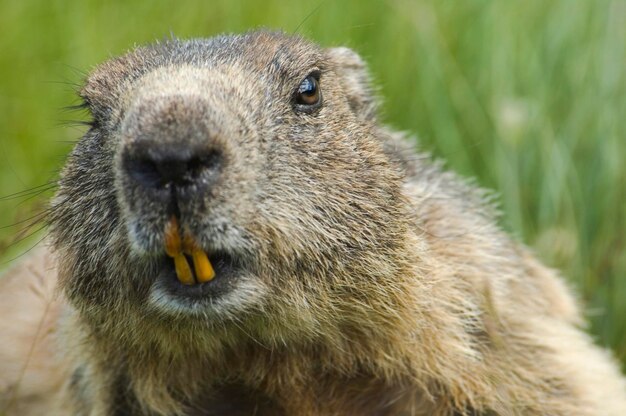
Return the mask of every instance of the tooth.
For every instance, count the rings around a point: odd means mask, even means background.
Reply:
[[[178,222],[175,216],[172,216],[170,220],[166,226],[165,235],[165,249],[168,256],[175,258],[177,255],[182,254],[181,241],[179,231]]]
[[[205,252],[197,247],[196,241],[186,233],[181,239],[177,217],[172,216],[166,227],[165,234],[165,250],[168,256],[174,258],[176,274],[180,282],[186,285],[191,285],[211,281],[215,276],[215,272]],[[183,253],[191,253],[195,271],[195,278],[188,261]]]
[[[165,236],[165,250],[168,256],[174,258],[175,270],[179,281],[186,285],[192,285],[196,283],[191,269],[187,260],[182,251],[181,242],[181,238],[179,232],[178,222],[175,216],[172,216],[166,227]]]
[[[177,276],[180,282],[186,285],[192,285],[196,283],[194,278],[193,273],[185,256],[182,252],[174,256],[175,268]]]
[[[215,272],[205,252],[201,250],[194,250],[192,254],[196,278],[201,283],[207,282],[211,280],[215,277]]]

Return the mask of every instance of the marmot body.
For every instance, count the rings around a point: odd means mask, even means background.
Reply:
[[[560,278],[499,229],[488,195],[411,149],[406,138],[380,125],[365,66],[355,53],[345,48],[323,49],[300,38],[275,33],[255,32],[205,40],[171,41],[137,49],[94,70],[80,94],[93,115],[92,126],[70,154],[51,208],[51,250],[57,262],[46,278],[58,279],[63,295],[58,321],[59,362],[48,373],[65,375],[66,385],[57,400],[67,414],[88,416],[127,415],[626,415],[626,385],[613,359],[578,328],[583,323],[571,293]],[[216,275],[200,284],[198,260],[207,257]],[[191,247],[184,255],[169,239]],[[176,219],[175,237],[167,236]],[[12,274],[28,274],[23,265]],[[193,284],[182,284],[185,272]]]

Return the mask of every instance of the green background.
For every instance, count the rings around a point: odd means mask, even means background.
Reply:
[[[0,0],[0,197],[22,192],[19,198],[0,199],[0,269],[42,237],[40,226],[22,222],[41,210],[52,191],[47,186],[27,191],[54,179],[65,154],[85,129],[73,121],[84,120],[86,115],[62,109],[77,102],[74,90],[93,66],[134,46],[173,35],[185,38],[241,31],[262,26],[300,33],[326,46],[346,45],[356,49],[368,62],[381,95],[385,97],[382,116],[389,125],[418,134],[423,148],[446,160],[451,168],[501,193],[504,227],[532,247],[545,262],[558,269],[577,287],[598,343],[612,347],[622,362],[626,361],[626,136],[626,1],[584,0],[455,1],[359,0],[308,2],[284,1],[120,1]],[[12,242],[34,231],[35,235],[20,244]]]

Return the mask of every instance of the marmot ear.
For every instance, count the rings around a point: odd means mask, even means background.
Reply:
[[[377,100],[372,89],[371,80],[366,64],[363,60],[357,53],[350,49],[345,47],[328,48],[326,52],[329,60],[333,65],[334,70],[339,76],[350,106],[357,116],[362,119],[372,119],[376,117],[377,109]]]
[[[128,54],[112,59],[101,64],[93,70],[86,80],[79,94],[85,104],[89,109],[96,122],[103,123],[107,121],[119,102],[120,98],[119,93],[121,83],[128,77],[132,67],[128,63]]]
[[[108,122],[111,116],[123,100],[122,95],[129,81],[150,71],[155,65],[156,59],[150,59],[156,48],[145,48],[135,50],[105,62],[96,67],[87,78],[79,94],[82,99],[91,112],[96,122],[101,123]]]

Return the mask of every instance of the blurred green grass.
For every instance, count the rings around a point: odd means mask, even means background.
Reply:
[[[622,0],[529,0],[525,1],[355,0],[313,2],[263,1],[95,1],[28,0],[20,2],[0,2],[0,197],[52,181],[73,141],[79,138],[83,129],[64,122],[85,117],[62,109],[77,102],[73,91],[93,65],[134,46],[173,34],[184,38],[242,31],[261,26],[300,32],[324,45],[347,45],[359,51],[369,63],[384,100],[383,119],[395,127],[419,134],[422,147],[447,160],[450,167],[467,176],[476,176],[481,185],[495,189],[501,194],[504,227],[531,246],[549,264],[558,268],[579,289],[598,343],[611,347],[626,363],[626,136],[626,3]],[[0,269],[38,240],[40,233],[23,244],[7,247],[25,225],[5,227],[28,218],[44,204],[50,191],[28,198],[0,200],[0,262]]]

